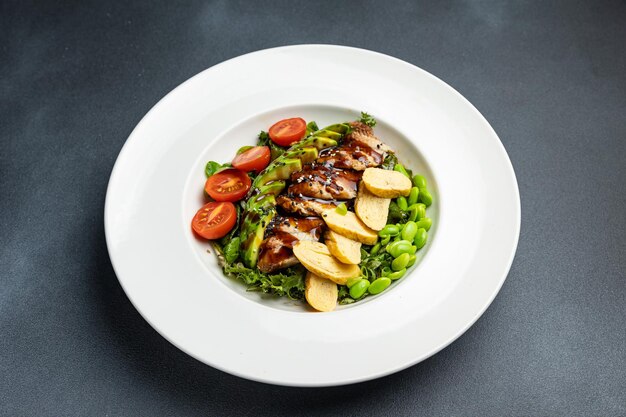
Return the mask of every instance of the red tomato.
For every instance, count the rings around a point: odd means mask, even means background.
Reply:
[[[269,135],[272,141],[281,146],[288,146],[298,141],[304,137],[306,130],[306,122],[301,118],[292,118],[281,120],[269,128]]]
[[[208,178],[205,184],[205,190],[210,197],[217,201],[237,201],[243,198],[251,187],[251,181],[246,173],[238,169],[226,169],[215,174]]]
[[[233,167],[237,168],[246,172],[253,171],[259,172],[265,168],[270,162],[270,149],[266,146],[256,146],[236,156],[232,162]]]
[[[199,235],[204,238],[212,240],[224,237],[235,225],[237,218],[236,207],[230,202],[210,202],[203,206],[196,214],[192,220],[192,229]]]

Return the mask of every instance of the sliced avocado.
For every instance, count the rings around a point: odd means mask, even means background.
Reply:
[[[286,151],[283,156],[286,158],[295,158],[300,159],[302,165],[308,164],[314,161],[318,156],[318,152],[317,148],[313,147],[303,147],[305,148],[290,150]]]
[[[251,268],[255,268],[259,254],[259,248],[264,238],[265,229],[277,212],[273,206],[269,211],[249,211],[243,222],[241,231],[242,239],[241,251],[243,260],[246,265]]]
[[[279,180],[275,180],[277,181],[272,181],[259,187],[256,193],[257,195],[266,194],[278,195],[284,188],[286,184],[285,181]]]
[[[319,150],[326,149],[324,148],[332,147],[337,145],[337,141],[328,138],[316,136],[310,136],[299,143],[300,146],[305,147],[313,147]]]
[[[340,133],[342,135],[349,133],[351,129],[350,125],[346,123],[338,123],[340,124],[336,124],[328,126],[321,130],[336,132],[336,133]]]
[[[255,179],[254,184],[255,187],[259,187],[268,183],[271,181],[288,179],[292,173],[302,170],[302,163],[300,159],[294,158],[284,158],[280,157],[273,162]]]
[[[326,138],[334,140],[340,140],[343,135],[343,134],[336,132],[324,129],[315,133],[315,136],[321,138]]]
[[[274,194],[259,194],[250,198],[247,203],[247,207],[246,208],[248,211],[266,209],[275,206],[276,202]]]

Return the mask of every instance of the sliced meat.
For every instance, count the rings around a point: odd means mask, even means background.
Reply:
[[[278,205],[284,210],[290,213],[298,214],[302,216],[321,216],[324,210],[335,208],[340,202],[338,201],[327,201],[312,199],[304,197],[291,197],[283,195],[279,195],[276,200]]]
[[[293,197],[308,197],[329,200],[347,200],[356,198],[357,189],[357,185],[362,173],[350,170],[341,170],[318,164],[307,165],[300,171],[296,172],[291,175],[291,180],[292,184],[289,186],[287,194]]]
[[[265,238],[260,247],[259,258],[257,266],[261,272],[268,273],[297,264],[299,262],[294,255],[292,249],[295,242],[302,240],[307,240],[318,241],[323,232],[325,227],[324,221],[319,218],[299,218],[276,216],[270,223],[266,229],[265,234]]]
[[[362,171],[369,167],[376,167],[382,164],[386,152],[390,151],[390,148],[379,140],[374,134],[372,128],[360,122],[351,122],[352,132],[345,137],[341,145],[334,148],[329,148],[321,151],[316,163],[332,167],[344,169],[352,169],[358,171]]]
[[[350,123],[352,128],[352,132],[346,136],[346,140],[352,140],[357,141],[363,143],[367,145],[378,152],[383,154],[392,151],[390,147],[382,142],[374,135],[372,127],[369,126],[361,122],[358,121]]]

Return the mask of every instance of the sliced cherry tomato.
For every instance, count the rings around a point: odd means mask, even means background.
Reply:
[[[266,146],[255,146],[236,156],[232,162],[233,167],[237,168],[246,172],[253,171],[259,172],[265,168],[270,163],[270,149]]]
[[[234,227],[237,219],[236,207],[230,202],[211,202],[204,205],[196,214],[192,220],[192,229],[201,237],[211,240],[222,238]]]
[[[301,118],[292,118],[288,119],[285,119],[278,122],[269,128],[269,135],[272,141],[281,146],[288,146],[300,140],[304,137],[306,130],[306,122]]]
[[[216,173],[207,179],[205,186],[205,190],[210,197],[217,201],[237,201],[244,197],[250,188],[251,186],[251,181],[246,173],[238,169],[226,169]]]

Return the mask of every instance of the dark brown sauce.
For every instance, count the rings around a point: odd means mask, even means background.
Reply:
[[[292,174],[287,188],[281,192],[277,199],[279,207],[286,211],[283,205],[288,205],[294,208],[298,205],[308,201],[330,206],[336,206],[340,203],[345,203],[349,209],[353,207],[354,199],[363,170],[367,167],[379,166],[383,161],[383,153],[348,135],[341,145],[320,151],[317,160],[304,166],[302,170]],[[314,240],[319,240],[326,226],[324,221],[318,217],[292,217],[276,215],[265,230],[265,238],[260,248],[258,267],[265,272],[269,272],[296,264],[298,262],[293,253],[292,247],[298,240],[297,232],[309,233]],[[319,198],[319,194],[333,196],[332,200]],[[363,135],[371,132],[370,128],[361,127]],[[350,198],[339,199],[335,198],[349,194]],[[354,170],[355,166],[354,161],[358,161],[358,170]],[[311,212],[310,208],[302,211]],[[352,193],[346,193],[347,188]],[[324,191],[320,192],[322,186]]]

